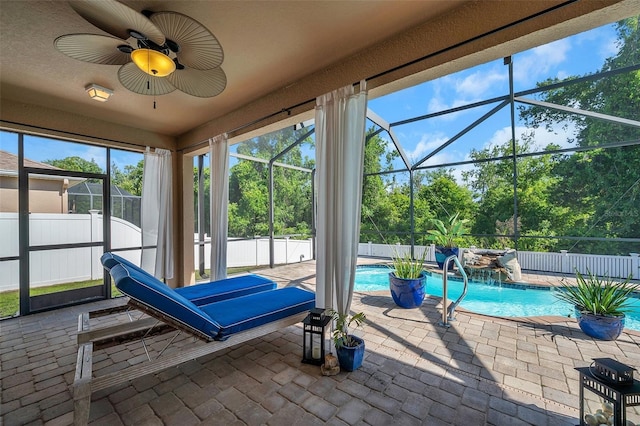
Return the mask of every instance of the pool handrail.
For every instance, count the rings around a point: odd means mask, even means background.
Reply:
[[[443,308],[442,313],[442,320],[437,324],[444,327],[450,327],[448,321],[455,321],[454,315],[455,309],[464,298],[466,296],[468,289],[468,278],[466,273],[459,260],[458,255],[451,255],[445,259],[443,266],[443,299],[442,304]],[[452,260],[454,261],[463,278],[464,285],[462,293],[455,302],[451,302],[451,306],[447,307],[447,273],[449,264]]]

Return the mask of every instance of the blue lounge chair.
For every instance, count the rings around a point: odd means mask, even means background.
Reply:
[[[245,295],[202,305],[197,305],[155,278],[134,268],[121,264],[113,267],[110,272],[119,290],[131,298],[129,303],[150,315],[180,329],[185,330],[205,340],[224,340],[232,334],[311,310],[315,305],[315,293],[296,287],[289,287]]]
[[[118,324],[96,329],[91,328],[91,313],[80,314],[78,324],[78,353],[73,387],[74,409],[74,424],[88,424],[92,393],[124,383],[233,346],[279,330],[302,321],[309,310],[315,306],[315,293],[296,287],[288,287],[242,295],[199,305],[194,302],[201,302],[207,298],[204,288],[216,289],[213,284],[197,285],[199,295],[192,301],[134,265],[119,262],[108,266],[119,290],[129,296],[129,304],[149,314],[152,318],[139,319],[128,324]],[[210,343],[194,346],[142,364],[137,364],[97,376],[93,372],[93,352],[95,347],[114,342],[123,343],[139,337],[154,326],[157,319],[181,331],[185,331]]]
[[[277,284],[273,281],[261,276],[253,274],[249,274],[210,282],[177,288],[173,290],[194,304],[198,306],[232,298],[265,291],[273,290],[277,288]],[[120,264],[124,265],[139,272],[151,278],[156,279],[151,274],[124,258],[116,254],[110,252],[106,252],[101,256],[101,261],[105,269],[110,272],[113,267]]]

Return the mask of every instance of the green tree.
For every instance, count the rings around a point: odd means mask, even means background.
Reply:
[[[133,195],[140,196],[142,195],[142,186],[144,166],[144,160],[140,160],[136,165],[126,165],[123,172],[114,162],[111,166],[111,183]]]
[[[564,159],[560,156],[547,154],[532,156],[521,156],[536,151],[529,136],[525,135],[517,144],[518,159],[516,163],[517,177],[516,183],[517,189],[514,194],[513,167],[513,147],[511,141],[481,150],[472,150],[470,157],[478,161],[471,170],[463,173],[464,179],[474,191],[474,196],[477,201],[478,213],[472,232],[476,234],[498,234],[498,237],[486,239],[482,244],[503,249],[505,245],[513,246],[513,242],[499,235],[513,235],[517,231],[518,236],[549,236],[542,233],[562,229],[569,220],[567,209],[555,204],[556,187],[561,179],[553,173],[554,167]],[[514,196],[517,197],[517,221],[514,220]],[[532,243],[528,247],[550,247],[546,243],[541,245]],[[545,150],[555,150],[558,146],[548,146]]]
[[[241,160],[230,169],[229,190],[229,235],[248,237],[256,235],[269,235],[269,174],[268,165],[263,162]],[[279,166],[275,164],[274,169],[274,231],[275,235],[298,234],[310,235],[311,230],[311,173]],[[288,128],[277,132],[255,138],[244,142],[238,146],[238,153],[268,161],[288,149],[304,133]],[[276,162],[302,168],[313,169],[314,161],[305,155],[299,143],[280,157]],[[302,143],[306,146],[313,146],[312,140],[307,137]]]
[[[364,157],[364,171],[361,216],[361,242],[369,241],[394,243],[399,241],[400,237],[396,234],[389,234],[389,232],[407,232],[408,228],[400,226],[401,222],[396,205],[392,203],[392,199],[389,195],[389,182],[380,172],[391,170],[391,163],[398,155],[395,151],[391,152],[387,151],[386,143],[379,135],[375,134],[375,127],[367,129]]]
[[[94,160],[88,161],[80,157],[76,156],[71,156],[61,159],[55,159],[45,160],[44,163],[57,167],[64,170],[71,171],[93,173],[100,174],[104,174],[105,172]]]
[[[420,185],[416,185],[415,208],[416,232],[424,235],[421,244],[429,243],[424,237],[427,231],[434,228],[432,219],[439,219],[446,222],[454,213],[459,213],[459,217],[468,221],[466,227],[470,228],[474,218],[476,209],[472,191],[465,186],[458,184],[451,169],[439,169],[416,174],[416,179],[420,181]],[[471,241],[468,237],[466,242],[460,244],[468,246]]]
[[[577,128],[574,144],[582,149],[556,163],[553,170],[556,181],[553,189],[556,205],[571,212],[569,221],[562,227],[553,227],[569,235],[584,237],[637,237],[637,231],[640,227],[640,147],[632,141],[640,140],[640,128],[540,107],[520,108],[520,116],[529,128],[545,127],[550,130],[560,122]],[[577,106],[581,109],[634,120],[640,120],[640,71],[634,70],[599,79],[589,80],[545,91],[539,96],[543,101],[568,106]],[[638,17],[632,17],[617,23],[618,45],[619,49],[616,55],[606,59],[600,71],[605,72],[628,66],[640,64]],[[623,253],[640,249],[640,244],[611,244],[587,240],[580,242],[580,250],[584,252],[596,252]],[[557,82],[571,80],[576,76],[564,80],[552,79],[539,83],[541,87]],[[591,147],[603,147],[598,149],[584,150]],[[617,147],[606,146],[611,144],[622,145]]]
[[[203,167],[202,175],[203,183],[203,198],[204,214],[203,229],[205,234],[210,234],[210,182],[210,167]],[[194,174],[194,223],[195,227],[193,232],[198,232],[199,228],[198,205],[199,200],[198,193],[198,167],[194,167],[193,176]]]

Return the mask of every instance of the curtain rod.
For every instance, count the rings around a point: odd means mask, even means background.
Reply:
[[[564,2],[494,29],[470,38],[455,44],[428,54],[421,57],[371,76],[364,79],[367,82],[384,76],[442,54],[474,42],[486,37],[516,26],[535,18],[539,17],[562,8],[580,0],[568,0]],[[316,97],[301,102],[246,123],[226,132],[229,135],[269,119],[283,113],[290,115],[291,110],[316,101]],[[202,141],[177,150],[179,152],[207,145],[208,141]],[[355,86],[360,83],[357,82],[352,84]]]

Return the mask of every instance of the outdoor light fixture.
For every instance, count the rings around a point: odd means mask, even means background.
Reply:
[[[580,374],[580,426],[587,426],[608,425],[617,426],[640,425],[640,412],[633,407],[640,407],[640,381],[633,379],[633,368],[609,358],[594,359],[590,367],[581,367],[575,368]]]
[[[110,98],[113,93],[113,90],[109,89],[93,83],[91,83],[85,87],[86,92],[88,93],[91,99],[101,102],[106,102]]]
[[[303,358],[301,362],[311,364],[320,365],[324,363],[325,353],[325,328],[331,319],[331,316],[326,315],[323,309],[315,308],[310,311],[308,316],[303,321]]]
[[[176,68],[176,64],[170,57],[159,51],[150,49],[141,48],[131,51],[131,60],[137,65],[139,69],[148,74],[157,77],[165,77],[172,73]]]

